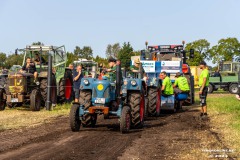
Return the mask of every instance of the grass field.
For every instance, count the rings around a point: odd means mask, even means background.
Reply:
[[[61,116],[68,116],[70,109],[70,104],[66,104],[68,105],[64,105],[55,107],[53,111],[48,111],[44,109],[38,112],[34,112],[30,111],[30,109],[26,107],[19,107],[11,109],[7,108],[3,111],[0,112],[0,132],[9,129],[16,129],[22,127],[29,127],[39,125],[45,123],[49,123],[53,117],[54,118]]]

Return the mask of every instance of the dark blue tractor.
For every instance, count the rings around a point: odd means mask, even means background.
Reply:
[[[83,78],[81,82],[80,89],[80,94],[79,103],[73,103],[70,113],[70,124],[72,131],[79,131],[82,123],[82,127],[94,127],[97,121],[98,115],[104,115],[104,118],[107,119],[112,116],[118,117],[120,122],[120,132],[124,133],[128,132],[132,128],[139,128],[143,127],[144,117],[143,119],[144,111],[144,94],[143,87],[141,79],[133,79],[123,78],[120,65],[118,65],[116,71],[116,81],[112,81],[110,76],[110,78],[103,76],[101,80],[97,78]]]

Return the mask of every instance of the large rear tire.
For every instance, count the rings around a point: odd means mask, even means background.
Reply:
[[[56,79],[54,75],[52,75],[51,91],[52,95],[51,93],[51,102],[54,104],[58,103],[57,102],[57,92]],[[47,99],[47,79],[45,78],[41,80],[40,83],[40,91],[42,99],[44,103],[45,106]]]
[[[33,111],[40,111],[41,105],[41,97],[40,99],[41,95],[40,92],[36,89],[35,89],[31,92],[30,97],[30,109]]]
[[[84,105],[84,110],[88,110],[91,105],[91,91],[87,90],[83,90],[81,91],[80,92],[80,97],[79,101],[81,105]],[[93,126],[92,123],[93,123],[92,116],[91,114],[87,113],[83,115],[82,122],[83,126],[86,127]]]
[[[4,89],[0,89],[0,111],[3,110],[5,110],[6,104],[6,99],[5,101],[4,96],[5,92]]]
[[[124,106],[121,114],[120,121],[120,132],[123,133],[128,133],[130,129],[131,125],[131,115],[130,108],[128,106]]]
[[[74,98],[73,85],[70,79],[68,77],[67,79],[63,78],[62,78],[59,83],[59,94],[58,92],[59,102],[62,103],[70,103],[72,102]]]
[[[76,132],[80,130],[81,121],[79,115],[79,105],[77,104],[73,104],[71,107],[69,118],[70,120],[70,126],[72,131],[75,132]]]
[[[160,92],[160,90],[156,88],[150,88],[148,91],[148,97],[149,101],[148,106],[148,111],[149,115],[154,116],[159,116],[160,114],[160,108],[161,102],[160,95],[161,97]]]
[[[129,102],[129,105],[131,109],[131,123],[134,128],[142,128],[144,124],[144,114],[145,106],[144,108],[145,103],[144,101],[145,97],[144,99],[144,94],[138,93],[130,93],[128,98]]]

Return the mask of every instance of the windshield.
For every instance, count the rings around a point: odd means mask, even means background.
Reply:
[[[223,64],[223,68],[222,71],[231,71],[231,64]]]

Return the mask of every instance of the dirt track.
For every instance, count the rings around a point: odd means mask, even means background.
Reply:
[[[46,124],[33,128],[27,128],[19,130],[8,130],[0,133],[0,159],[82,159],[123,159],[121,160],[130,159],[205,159],[215,155],[203,152],[202,149],[228,149],[217,133],[212,132],[208,124],[209,121],[200,121],[198,118],[199,112],[196,108],[192,108],[180,113],[174,114],[164,114],[160,117],[156,118],[150,118],[146,121],[144,130],[132,130],[132,132],[124,135],[120,134],[117,119],[109,120],[101,120],[97,124],[97,128],[83,128],[80,132],[74,133],[70,131],[69,123],[67,117],[60,117],[54,120],[50,124]],[[228,154],[228,159],[235,159],[235,158]]]

